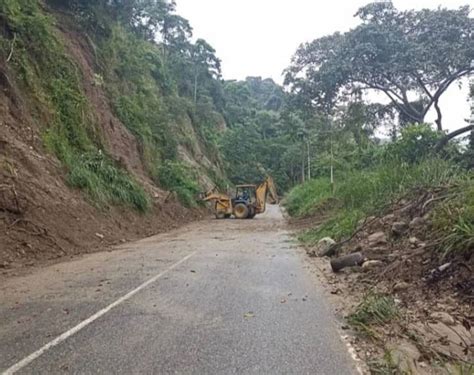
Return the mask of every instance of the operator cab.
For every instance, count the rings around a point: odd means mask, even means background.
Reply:
[[[237,185],[236,188],[236,192],[234,201],[239,202],[254,203],[256,200],[256,186],[254,185]]]

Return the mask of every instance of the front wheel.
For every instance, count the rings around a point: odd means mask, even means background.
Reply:
[[[247,218],[249,214],[249,210],[248,206],[243,203],[239,203],[235,205],[234,210],[234,216],[238,219],[243,219]]]

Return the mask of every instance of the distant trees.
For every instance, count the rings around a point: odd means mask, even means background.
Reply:
[[[385,95],[399,114],[402,121],[409,123],[422,123],[430,109],[435,108],[437,115],[436,123],[438,130],[442,130],[442,113],[439,103],[440,98],[453,83],[474,70],[469,64],[474,57],[474,19],[470,17],[470,8],[467,6],[454,10],[440,8],[433,10],[426,9],[420,10],[399,11],[389,2],[372,3],[360,9],[357,14],[362,21],[361,25],[343,34],[339,33],[317,39],[312,42],[301,45],[294,56],[291,66],[287,69],[285,83],[291,87],[294,93],[305,96],[312,104],[327,110],[333,109],[343,96],[362,90],[374,90]]]

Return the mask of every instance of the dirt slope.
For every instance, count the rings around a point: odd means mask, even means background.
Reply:
[[[201,216],[200,211],[185,209],[173,196],[155,186],[144,170],[137,141],[113,113],[110,104],[102,87],[94,83],[94,59],[91,47],[84,36],[77,32],[58,25],[58,33],[66,42],[67,52],[79,67],[84,91],[91,107],[108,153],[117,163],[127,170],[142,184],[153,199],[153,206],[150,213],[142,215],[121,207],[98,208],[88,202],[80,191],[69,188],[65,182],[65,171],[58,160],[44,149],[41,134],[48,121],[47,115],[33,107],[38,104],[30,102],[29,94],[21,92],[16,82],[16,77],[6,61],[0,61],[0,269],[12,268],[104,248],[104,246],[163,232]]]

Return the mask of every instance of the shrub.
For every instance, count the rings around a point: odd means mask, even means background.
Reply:
[[[401,162],[414,163],[422,160],[433,154],[433,151],[442,134],[433,130],[430,125],[426,124],[409,125],[401,130],[401,137],[395,142],[389,144],[384,155],[386,160],[398,160]]]
[[[159,179],[162,186],[167,189],[176,193],[183,204],[188,207],[192,207],[196,206],[196,201],[195,197],[198,192],[199,194],[199,188],[191,171],[188,167],[179,162],[167,160],[159,169]]]

